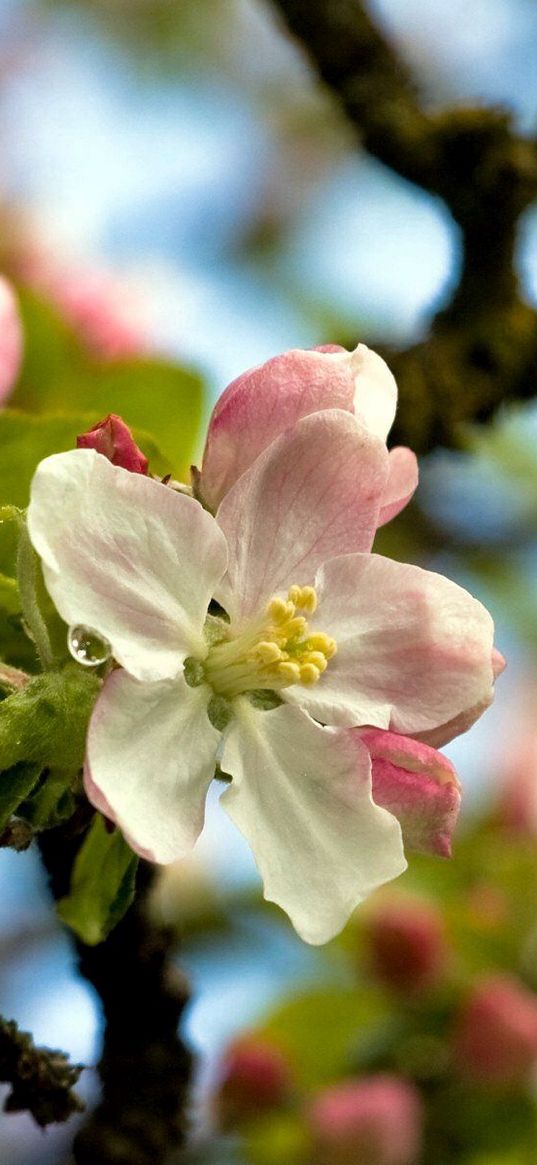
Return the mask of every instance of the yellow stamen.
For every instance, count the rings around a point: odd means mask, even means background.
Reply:
[[[320,679],[320,671],[312,662],[306,662],[300,666],[300,682],[305,685],[309,686],[314,684]]]
[[[296,683],[311,686],[318,682],[337,649],[335,640],[322,632],[310,632],[306,616],[314,613],[317,608],[317,594],[313,587],[292,585],[286,598],[274,597],[267,605],[263,618],[234,637],[232,626],[226,630],[227,638],[211,646],[204,667],[205,678],[217,695],[230,699],[244,692],[262,689],[276,691]]]
[[[299,682],[301,677],[301,669],[298,663],[289,661],[285,661],[277,664],[277,672],[279,677],[287,684],[291,684]]]
[[[276,662],[282,659],[282,653],[280,648],[275,642],[263,641],[252,650],[252,657],[259,660],[261,663],[268,664]]]
[[[311,650],[320,652],[329,660],[337,653],[337,644],[334,639],[322,632],[309,635],[308,644]]]

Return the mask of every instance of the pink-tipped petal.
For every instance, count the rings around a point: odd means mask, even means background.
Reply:
[[[272,444],[239,479],[218,510],[217,521],[226,537],[229,552],[228,573],[215,595],[236,621],[258,614],[267,600],[277,592],[284,592],[293,584],[311,584],[318,566],[334,556],[369,549],[376,530],[379,507],[388,471],[388,454],[382,442],[359,426],[349,414],[340,410],[324,410],[301,420]]]
[[[302,418],[325,409],[342,409],[352,414],[373,433],[384,440],[395,415],[397,391],[394,379],[383,360],[361,343],[352,353],[333,344],[310,350],[292,350],[246,372],[229,385],[218,401],[211,416],[200,478],[200,491],[205,502],[214,512],[231,487],[271,442]]]
[[[4,402],[13,389],[19,370],[22,358],[23,348],[23,337],[22,326],[14,293],[9,284],[4,278],[0,276],[0,403]]]
[[[357,733],[370,752],[372,763],[373,797],[376,803],[392,812],[401,825],[405,844],[412,849],[436,854],[443,857],[451,857],[451,842],[460,807],[460,788],[456,773],[448,758],[420,742],[395,733],[366,729]]]
[[[398,446],[389,451],[389,473],[385,491],[383,495],[378,525],[382,526],[391,520],[407,505],[417,488],[419,476],[418,464],[415,454],[406,447]]]
[[[81,449],[51,456],[40,463],[33,480],[28,518],[29,536],[42,559],[46,585],[63,619],[68,625],[85,624],[110,642],[115,659],[137,678],[149,681],[177,676],[185,657],[194,654],[202,658],[207,650],[203,629],[208,606],[226,564],[226,544],[214,519],[193,499],[143,475],[116,466],[92,449]]]

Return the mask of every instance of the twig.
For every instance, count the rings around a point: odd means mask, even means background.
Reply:
[[[84,1105],[73,1089],[82,1071],[82,1065],[72,1064],[64,1053],[43,1047],[36,1047],[29,1033],[20,1031],[16,1023],[0,1017],[0,1081],[11,1083],[11,1089],[4,1103],[4,1109],[8,1112],[29,1111],[41,1128],[53,1122],[64,1122],[75,1113],[83,1111]]]
[[[375,26],[359,0],[273,0],[293,34],[301,41],[324,82],[338,99],[366,149],[405,178],[442,197],[461,230],[462,254],[460,277],[449,307],[436,315],[428,339],[404,352],[387,354],[400,384],[400,405],[394,440],[407,443],[421,453],[439,444],[457,445],[460,421],[486,421],[504,400],[529,398],[537,393],[537,314],[521,298],[513,259],[519,215],[537,197],[537,143],[516,133],[509,113],[491,108],[455,109],[431,114],[417,97],[417,88],[399,55]]]

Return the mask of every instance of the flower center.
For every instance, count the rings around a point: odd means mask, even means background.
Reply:
[[[336,641],[322,632],[310,631],[307,619],[317,608],[317,596],[314,587],[291,586],[286,600],[276,597],[269,602],[261,620],[245,629],[241,635],[213,644],[203,665],[205,678],[215,693],[229,699],[244,692],[265,689],[277,691],[296,683],[310,687],[318,681],[337,649]]]

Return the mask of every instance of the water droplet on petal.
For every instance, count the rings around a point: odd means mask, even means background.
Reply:
[[[81,624],[71,626],[68,631],[67,641],[70,654],[81,665],[88,668],[96,668],[103,664],[111,657],[112,652],[110,643],[90,627]]]

